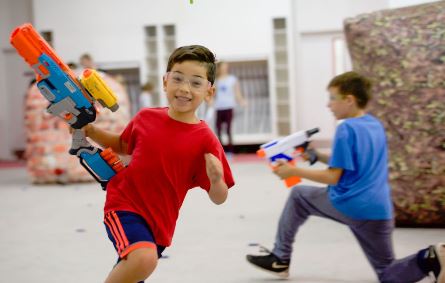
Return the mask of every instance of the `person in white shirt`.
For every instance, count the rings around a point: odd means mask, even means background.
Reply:
[[[145,108],[148,107],[152,107],[153,105],[152,97],[153,93],[154,86],[149,81],[142,86],[142,91],[139,97],[139,109]]]
[[[225,128],[228,138],[228,143],[226,147],[226,150],[229,155],[233,154],[233,142],[231,128],[233,117],[233,111],[237,104],[238,104],[244,107],[247,105],[246,101],[242,94],[239,82],[236,76],[229,73],[229,65],[225,62],[219,62],[217,65],[217,76],[215,84],[216,93],[214,99],[211,104],[216,111],[216,134],[222,144],[221,133],[223,124],[225,124]]]

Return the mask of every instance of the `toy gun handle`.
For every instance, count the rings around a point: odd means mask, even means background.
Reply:
[[[111,148],[108,148],[104,150],[94,147],[88,142],[83,131],[79,129],[73,131],[73,140],[71,149],[69,150],[69,154],[78,156],[81,165],[92,175],[95,180],[101,184],[104,191],[108,182],[116,173],[124,169],[125,167],[119,157],[113,152]]]
[[[318,157],[316,152],[315,149],[310,148],[312,149],[306,149],[306,154],[307,154],[309,158],[308,159],[310,165],[313,165],[314,164],[318,161]]]
[[[311,166],[317,162],[318,161],[318,157],[316,152],[315,149],[310,148],[308,149],[310,142],[306,142],[303,146],[301,146],[295,150],[300,154],[300,155],[305,154],[309,155],[307,160]]]
[[[71,147],[69,151],[70,154],[73,155],[77,155],[78,151],[82,148],[93,148],[93,147],[88,141],[86,138],[85,133],[80,129],[74,129],[72,135],[72,140]]]
[[[287,188],[290,188],[296,185],[301,182],[301,178],[297,176],[293,176],[284,180],[285,184]],[[293,166],[296,166],[296,161],[294,160],[292,160],[287,163],[289,163]]]
[[[293,176],[284,180],[284,182],[287,188],[290,188],[301,182],[301,178],[297,176]],[[291,160],[287,162],[293,166],[296,166],[296,162],[295,160]],[[278,167],[277,166],[271,165],[271,166],[273,170]]]
[[[312,165],[318,161],[318,157],[315,150],[313,149],[308,149],[308,147],[311,141],[309,140],[304,143],[304,144],[297,148],[295,149],[300,152],[300,154],[306,153],[309,157],[308,160],[310,164],[311,165]],[[306,134],[308,138],[317,133],[320,131],[319,128],[314,128],[309,130],[308,131],[307,129]]]
[[[109,180],[102,180],[97,176],[96,172],[92,171],[94,170],[88,166],[88,164],[84,158],[79,157],[79,161],[81,166],[85,168],[90,174],[101,186],[104,191],[106,190],[106,186]]]
[[[119,157],[109,148],[102,150],[98,148],[94,148],[98,151],[90,155],[83,152],[79,157],[80,163],[93,177],[96,181],[100,183],[103,190],[106,190],[106,186],[111,178],[117,173],[124,169],[125,167]]]

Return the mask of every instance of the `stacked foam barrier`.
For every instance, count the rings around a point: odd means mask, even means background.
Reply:
[[[382,120],[387,132],[390,155],[390,181],[392,187],[398,225],[409,226],[445,226],[445,1],[435,3],[377,12],[358,16],[345,21],[345,32],[353,64],[353,69],[371,78],[374,84],[373,92],[374,98],[369,108],[370,112]]]
[[[35,84],[28,91],[25,100],[25,124],[27,141],[26,148],[27,170],[32,183],[39,184],[85,182],[94,180],[91,176],[80,164],[78,158],[69,154],[68,152],[71,146],[71,135],[67,123],[62,120],[47,113],[46,108],[50,103],[42,96]],[[103,73],[103,78],[108,85],[114,92],[118,99],[119,109],[116,113],[99,106],[99,111],[95,124],[104,129],[119,133],[122,131],[130,119],[130,105],[127,93],[123,86],[111,77]]]

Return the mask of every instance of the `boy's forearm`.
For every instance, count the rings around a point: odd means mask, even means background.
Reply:
[[[115,133],[104,130],[90,124],[85,130],[86,136],[94,141],[104,148],[111,147],[113,151],[119,154],[127,154],[127,147],[125,142],[120,139],[120,135]]]
[[[342,173],[342,169],[336,169],[330,168],[322,170],[316,170],[296,167],[294,169],[293,167],[294,173],[294,175],[297,176],[317,182],[330,185],[334,185],[337,184],[340,178]]]
[[[328,164],[330,156],[330,155],[326,153],[322,153],[317,150],[316,152],[318,160],[319,161],[323,163]]]
[[[214,183],[211,183],[211,186],[209,192],[209,196],[213,203],[218,204],[218,205],[224,203],[227,198],[228,194],[228,187],[226,183],[225,183],[223,179],[221,179],[221,180]]]

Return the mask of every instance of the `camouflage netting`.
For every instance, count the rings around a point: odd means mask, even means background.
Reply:
[[[374,98],[370,106],[370,112],[382,120],[387,132],[390,154],[390,178],[396,211],[397,224],[404,226],[445,226],[445,1],[434,3],[361,15],[345,21],[345,32],[353,64],[353,69],[371,78],[374,84]]]
[[[82,182],[94,180],[90,174],[81,166],[77,157],[69,155],[68,151],[71,146],[71,136],[69,132],[68,125],[62,119],[52,116],[45,111],[49,103],[40,93],[35,83],[29,90],[26,96],[25,105],[25,124],[27,140],[26,147],[27,170],[31,182],[37,184],[64,183]],[[124,88],[111,77],[104,74],[103,79],[114,92],[117,97],[120,109],[116,112],[112,112],[108,109],[99,107],[100,111],[97,116],[95,124],[104,129],[116,132],[121,132],[129,121],[130,117],[130,106],[127,93]]]

